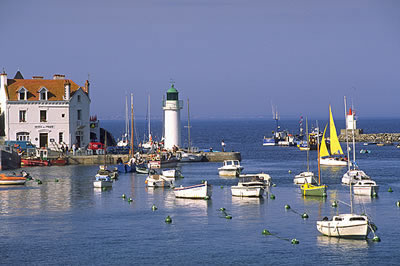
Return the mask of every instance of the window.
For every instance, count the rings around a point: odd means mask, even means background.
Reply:
[[[77,120],[81,120],[81,110],[77,110]]]
[[[29,135],[29,133],[27,132],[18,132],[16,135],[16,140],[19,141],[28,141],[30,140]]]
[[[42,100],[46,100],[48,99],[47,95],[48,97],[48,90],[44,87],[43,87],[39,90],[40,96],[39,95],[41,101]]]
[[[27,91],[26,89],[22,87],[22,89],[21,87],[18,91],[18,94],[19,100],[26,100],[27,98]]]
[[[19,122],[26,122],[26,110],[20,110],[19,113]]]
[[[65,116],[65,114],[60,115],[62,116],[63,119]]]
[[[59,143],[62,143],[63,141],[63,132],[59,132]]]
[[[45,110],[40,110],[40,122],[47,122],[47,111]]]
[[[81,102],[81,96],[79,94],[77,97],[77,101],[80,102]]]

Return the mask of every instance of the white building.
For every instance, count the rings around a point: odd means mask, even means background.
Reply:
[[[164,147],[167,149],[171,149],[175,146],[180,147],[181,143],[181,130],[180,115],[180,111],[183,107],[183,102],[179,100],[179,95],[178,91],[174,88],[174,84],[172,84],[170,89],[167,92],[167,99],[163,101],[164,119]]]
[[[61,142],[65,143],[70,147],[75,144],[79,147],[83,147],[89,144],[90,139],[89,116],[90,110],[89,83],[87,80],[84,87],[79,86],[71,80],[65,79],[65,75],[54,75],[52,79],[45,79],[40,76],[35,76],[31,79],[24,79],[19,70],[13,79],[7,79],[7,73],[0,74],[1,79],[0,90],[0,135],[4,135],[6,140],[29,140],[38,147],[47,147],[51,149],[56,147]]]

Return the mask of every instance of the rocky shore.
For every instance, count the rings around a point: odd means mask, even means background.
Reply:
[[[355,134],[355,141],[358,142],[368,142],[383,143],[387,143],[400,142],[400,133],[374,133],[372,134]],[[340,134],[338,137],[340,142],[344,142],[346,141],[345,134]],[[350,131],[349,134],[349,140],[352,140],[352,135]]]

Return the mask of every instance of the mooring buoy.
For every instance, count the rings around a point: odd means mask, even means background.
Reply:
[[[168,216],[165,218],[165,222],[168,223],[172,223],[172,220],[170,216]]]
[[[309,215],[307,213],[303,213],[302,216],[303,219],[305,219],[309,218]]]
[[[156,211],[158,208],[157,209],[156,205],[153,204],[151,208],[153,210],[151,211]]]
[[[290,205],[286,204],[288,205],[285,205],[285,209],[287,210],[291,208]]]

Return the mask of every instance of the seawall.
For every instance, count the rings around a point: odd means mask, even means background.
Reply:
[[[372,142],[381,143],[396,142],[400,142],[400,133],[373,133],[371,134],[355,134],[354,137],[356,142]],[[346,140],[345,134],[340,134],[338,137],[340,142],[345,142]],[[351,132],[349,132],[348,137],[349,137],[349,141],[352,141],[352,136]]]

